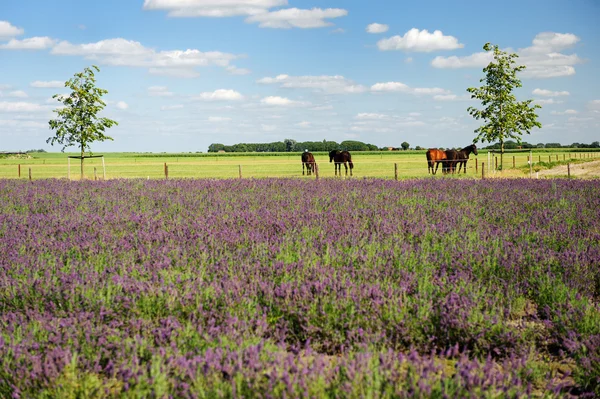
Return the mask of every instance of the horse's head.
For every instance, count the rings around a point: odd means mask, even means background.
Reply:
[[[472,147],[472,151],[474,155],[478,155],[478,151],[477,148],[475,144],[472,144],[471,147]]]
[[[329,152],[330,164],[333,161],[335,154],[336,156],[337,150],[333,150]]]

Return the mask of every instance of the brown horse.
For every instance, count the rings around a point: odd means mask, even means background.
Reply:
[[[475,144],[472,144],[458,151],[457,150],[458,156],[458,172],[456,173],[460,173],[461,167],[462,165],[464,172],[465,174],[466,172],[466,165],[470,154],[473,153],[474,155],[478,155],[478,153],[477,148]]]
[[[316,162],[314,157],[312,153],[306,151],[301,155],[302,165],[302,173],[304,176],[305,172],[305,166],[307,175],[311,175],[311,174],[314,170],[316,173]]]
[[[427,150],[426,155],[428,166],[428,173],[435,175],[439,166],[439,164],[443,162],[446,158],[446,153],[442,150],[435,148],[431,148]],[[435,169],[433,168],[435,164]],[[443,168],[444,170],[444,165]]]
[[[329,152],[330,162],[334,161],[334,168],[336,177],[339,169],[339,174],[341,177],[341,164],[344,164],[346,175],[348,175],[348,164],[350,168],[350,176],[352,176],[353,164],[351,158],[351,154],[347,151],[333,150]]]
[[[458,164],[458,172],[460,174],[461,166],[466,174],[466,164],[468,160],[471,153],[477,155],[478,153],[476,145],[472,144],[460,150],[445,150],[446,157],[446,161],[444,161],[443,169],[445,169],[447,173],[455,173],[456,168]]]

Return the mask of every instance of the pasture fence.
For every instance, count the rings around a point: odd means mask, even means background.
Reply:
[[[244,178],[291,177],[315,179],[334,177],[334,165],[324,156],[318,156],[313,175],[302,177],[301,172],[301,162],[296,156],[282,157],[248,157],[237,157],[213,159],[206,157],[187,157],[163,159],[136,157],[112,159],[108,157],[104,163],[104,157],[86,159],[84,166],[84,177],[99,180],[119,178],[146,178],[150,179],[189,178]],[[500,170],[496,154],[480,152],[479,156],[470,156],[465,171],[461,170],[460,176],[481,177],[491,177],[497,173],[501,176],[511,169],[515,170],[510,175],[515,177],[528,171],[530,177],[535,177],[535,172],[551,167],[600,157],[600,152],[592,153],[570,153],[543,155],[528,153],[504,154],[504,171]],[[371,177],[392,179],[396,180],[429,176],[426,158],[417,155],[397,156],[388,155],[384,156],[362,155],[358,153],[353,158],[355,178]],[[64,158],[35,159],[0,160],[0,178],[23,178],[23,168],[28,168],[25,178],[35,179],[56,178],[79,179],[79,173],[71,174],[69,160],[65,169]],[[437,175],[443,175],[443,165],[437,169]],[[342,178],[346,171],[342,166]],[[538,163],[533,162],[537,157]]]

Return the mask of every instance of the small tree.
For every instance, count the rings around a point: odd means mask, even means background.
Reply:
[[[480,87],[467,89],[472,98],[480,100],[484,108],[480,110],[471,106],[466,110],[477,120],[482,119],[487,123],[474,130],[477,135],[473,142],[475,143],[479,141],[488,142],[499,141],[501,152],[501,169],[503,164],[504,143],[506,139],[515,139],[520,145],[522,132],[529,134],[533,127],[541,128],[541,123],[537,121],[538,115],[534,112],[541,105],[531,104],[533,100],[518,102],[512,92],[515,88],[522,87],[520,79],[515,75],[527,67],[523,65],[515,66],[517,54],[500,51],[498,46],[487,43],[482,48],[486,51],[493,51],[494,60],[482,70],[486,76],[480,80],[484,85]]]
[[[406,151],[407,150],[408,150],[410,146],[409,143],[405,141],[406,142],[402,142],[401,145],[402,149]]]
[[[95,87],[96,82],[93,69],[99,72],[99,68],[93,64],[92,68],[86,67],[83,72],[75,74],[73,78],[65,82],[65,86],[72,90],[71,94],[67,96],[57,94],[52,97],[57,99],[65,106],[53,111],[58,115],[57,119],[49,120],[50,130],[56,130],[55,136],[48,138],[46,142],[52,145],[56,143],[63,145],[62,152],[68,147],[76,145],[80,148],[81,156],[81,179],[84,179],[84,157],[87,149],[91,154],[90,144],[95,141],[114,140],[104,134],[106,129],[119,124],[115,121],[107,118],[98,118],[97,115],[106,105],[100,98],[109,91]]]

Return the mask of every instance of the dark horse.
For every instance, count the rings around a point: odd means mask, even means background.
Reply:
[[[335,176],[337,176],[338,169],[341,177],[341,164],[344,164],[345,169],[347,177],[348,173],[348,163],[350,168],[350,177],[352,174],[353,164],[351,158],[351,154],[347,151],[334,150],[329,152],[330,162],[334,162]]]
[[[440,164],[447,158],[446,153],[442,150],[435,148],[431,148],[426,151],[426,156],[428,164],[428,172],[435,175]],[[444,164],[443,169],[444,171]],[[434,168],[435,165],[435,170]]]
[[[447,159],[445,165],[448,171],[454,173],[457,165],[458,165],[458,172],[459,174],[462,166],[464,173],[466,173],[466,165],[468,160],[471,153],[478,155],[477,147],[474,143],[460,150],[449,150],[445,151]]]
[[[305,172],[304,170],[306,166],[306,171],[307,175],[311,175],[312,172],[316,172],[316,162],[314,157],[312,153],[306,151],[301,155],[302,163],[302,173],[304,176]]]

